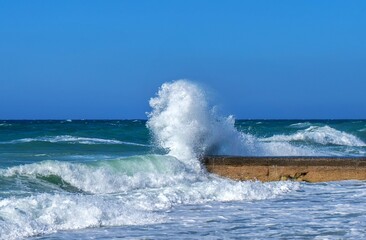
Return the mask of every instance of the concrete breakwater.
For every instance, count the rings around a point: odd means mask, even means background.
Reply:
[[[209,172],[225,177],[236,180],[251,180],[270,181],[289,180],[313,182],[335,181],[346,180],[366,180],[366,157],[253,157],[231,156],[204,156],[203,162]]]

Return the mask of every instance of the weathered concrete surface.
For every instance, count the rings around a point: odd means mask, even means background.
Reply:
[[[225,177],[237,180],[251,180],[270,181],[289,180],[313,182],[335,181],[344,180],[366,180],[366,157],[361,158],[357,157],[338,158],[336,157],[248,157],[226,156],[207,156],[203,158],[203,162],[209,172]]]

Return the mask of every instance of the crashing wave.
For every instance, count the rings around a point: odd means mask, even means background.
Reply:
[[[157,145],[167,150],[169,154],[187,162],[190,161],[191,165],[197,165],[197,158],[203,155],[252,155],[260,156],[323,155],[305,147],[298,147],[294,146],[289,143],[267,142],[262,142],[254,136],[246,133],[240,132],[234,126],[235,120],[233,116],[223,117],[218,114],[214,107],[210,106],[207,101],[205,92],[197,85],[186,80],[179,80],[172,82],[163,84],[156,96],[150,100],[150,104],[152,111],[149,115],[147,126],[153,134]]]
[[[108,139],[94,138],[81,137],[66,135],[62,135],[58,136],[50,136],[31,138],[26,138],[14,140],[7,142],[1,142],[4,144],[15,144],[19,143],[40,142],[59,143],[78,144],[121,144],[125,145],[144,146],[148,146],[148,145],[130,142],[115,140]]]
[[[351,146],[362,147],[366,146],[366,144],[360,139],[355,136],[345,132],[337,130],[328,126],[319,127],[317,126],[312,126],[304,130],[298,131],[297,133],[289,135],[275,135],[271,137],[261,139],[262,141],[269,142],[283,142],[302,141],[319,144],[326,145],[332,145]]]

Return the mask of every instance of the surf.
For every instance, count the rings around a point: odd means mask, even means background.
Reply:
[[[365,147],[366,143],[357,137],[348,133],[335,129],[329,126],[325,125],[326,126],[311,126],[303,130],[301,130],[291,135],[274,135],[274,136],[262,139],[262,141],[277,142],[293,142],[300,141],[324,145],[335,145],[344,146]]]
[[[55,144],[60,143],[71,144],[100,145],[106,144],[113,145],[131,145],[136,146],[149,147],[149,145],[131,142],[115,140],[116,139],[107,139],[95,138],[85,137],[66,135],[60,135],[56,136],[49,136],[30,138],[25,138],[8,141],[0,142],[0,144],[18,144],[29,143],[38,142],[53,143]]]
[[[10,149],[32,149],[31,155],[38,155],[30,161],[28,151],[24,152],[25,160],[20,164],[0,169],[0,239],[15,239],[66,230],[161,223],[170,223],[169,211],[183,205],[207,204],[214,202],[243,201],[256,201],[275,198],[296,191],[301,187],[300,183],[287,181],[262,183],[257,181],[247,181],[239,182],[219,177],[206,172],[201,162],[201,158],[206,155],[244,155],[248,156],[319,155],[319,150],[310,146],[297,145],[292,136],[287,139],[264,139],[237,128],[234,116],[222,116],[214,104],[210,102],[204,89],[197,84],[186,80],[178,80],[163,84],[155,95],[148,101],[151,107],[145,129],[145,121],[133,123],[139,126],[132,129],[113,125],[109,122],[85,127],[83,122],[78,123],[86,131],[79,135],[80,130],[76,125],[73,133],[66,132],[64,125],[53,135],[49,133],[42,135],[44,124],[39,122],[39,130],[32,136],[15,133],[11,144],[1,145]],[[108,129],[106,137],[102,131],[88,135],[90,129],[103,128],[106,124],[119,134],[126,134],[126,138],[118,138],[117,134]],[[118,151],[131,143],[143,144],[137,154],[130,156],[131,150]],[[325,128],[311,131],[334,131]],[[107,153],[108,158],[97,157]],[[38,146],[42,151],[34,153]],[[150,131],[151,140],[146,140]],[[85,156],[95,153],[90,159]],[[66,125],[76,124],[74,120]],[[302,133],[304,129],[296,129]],[[310,126],[300,126],[306,128]]]
[[[269,199],[298,189],[299,184],[292,182],[274,182],[270,183],[250,182],[237,182],[221,178],[208,174],[199,174],[175,157],[166,155],[143,155],[111,160],[103,160],[90,163],[74,163],[54,161],[46,161],[3,169],[0,173],[0,181],[13,183],[6,188],[19,194],[9,196],[5,194],[0,199],[0,239],[14,239],[41,234],[48,234],[56,231],[118,226],[155,224],[167,222],[168,218],[165,212],[175,206],[191,204],[202,204],[214,201],[233,201]],[[2,189],[2,193],[7,192]]]
[[[179,80],[167,83],[163,83],[156,96],[150,99],[150,105],[152,110],[148,115],[147,127],[152,133],[156,145],[166,150],[169,154],[189,163],[199,169],[198,159],[205,155],[235,155],[258,156],[303,156],[324,155],[324,153],[320,153],[311,148],[295,146],[288,142],[268,141],[263,141],[253,135],[237,130],[235,126],[235,118],[231,115],[226,117],[219,114],[216,107],[208,102],[206,92],[196,84],[186,80]]]

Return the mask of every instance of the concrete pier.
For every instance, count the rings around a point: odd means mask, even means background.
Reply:
[[[366,180],[366,157],[252,157],[230,156],[204,156],[203,162],[209,172],[225,177],[236,180],[250,180],[271,181],[288,180],[314,182],[349,180]]]

